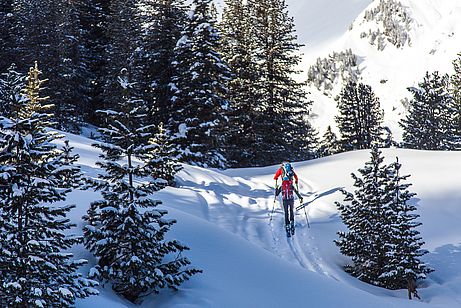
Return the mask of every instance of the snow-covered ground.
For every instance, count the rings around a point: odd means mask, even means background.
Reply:
[[[398,155],[403,165],[402,172],[411,174],[412,190],[418,194],[412,201],[416,203],[423,225],[420,230],[430,253],[423,258],[437,271],[431,273],[419,290],[423,301],[407,301],[405,290],[391,291],[367,285],[344,273],[341,268],[348,260],[340,254],[333,242],[337,231],[344,229],[333,202],[343,200],[338,188],[351,188],[352,180],[350,176],[369,159],[368,151],[351,152],[294,165],[301,180],[300,190],[310,203],[307,210],[311,228],[307,227],[304,212],[296,213],[297,234],[290,240],[284,235],[282,211],[277,201],[273,223],[268,223],[273,204],[273,176],[277,167],[272,167],[219,171],[187,166],[177,176],[179,188],[167,188],[154,196],[164,201],[163,207],[169,210],[169,217],[179,220],[169,235],[182,241],[192,248],[187,254],[195,265],[203,269],[204,273],[193,277],[181,287],[179,292],[166,291],[146,299],[140,307],[391,307],[460,307],[461,300],[461,193],[459,189],[461,164],[458,153],[389,149],[384,151],[387,159],[392,160]],[[91,141],[83,137],[68,135],[72,146],[80,156],[79,164],[88,176],[95,176],[98,171],[94,165],[99,152],[90,146]],[[73,231],[81,233],[82,222],[81,217],[86,211],[90,202],[98,198],[98,194],[90,191],[74,191],[69,197],[68,202],[77,204],[70,217],[79,226]],[[101,296],[78,301],[77,307],[135,307],[117,296],[107,287],[101,289]],[[80,246],[73,249],[77,258],[88,258],[93,265],[95,260]]]

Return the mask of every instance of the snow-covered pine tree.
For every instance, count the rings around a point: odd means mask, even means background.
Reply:
[[[254,58],[257,64],[258,79],[255,83],[258,97],[257,106],[258,115],[254,119],[254,125],[255,138],[254,147],[258,149],[256,162],[260,165],[279,163],[283,159],[290,159],[311,154],[301,152],[305,149],[299,149],[295,140],[302,141],[312,128],[307,124],[309,107],[311,103],[306,100],[306,93],[302,83],[296,81],[292,76],[299,72],[295,69],[300,62],[299,50],[301,45],[296,42],[296,37],[293,18],[289,16],[287,5],[284,0],[248,0],[251,29],[250,31],[255,50]]]
[[[407,116],[399,123],[404,130],[403,135],[403,146],[407,148],[431,150],[448,150],[456,148],[456,130],[455,119],[456,113],[453,98],[449,91],[449,75],[440,76],[438,72],[431,73],[427,72],[422,82],[420,82],[418,87],[407,88],[414,97],[409,101],[409,108]]]
[[[52,107],[40,93],[44,81],[39,79],[39,73],[37,65],[30,70],[23,95],[25,99],[18,101],[14,107],[16,111],[10,119],[0,118],[0,188],[0,268],[0,301],[4,306],[13,307],[72,307],[76,299],[99,293],[93,288],[97,282],[83,278],[76,270],[87,260],[72,260],[73,254],[66,251],[75,244],[80,243],[83,238],[64,233],[75,226],[66,217],[69,211],[76,206],[70,205],[66,206],[56,205],[55,202],[64,201],[70,190],[66,180],[69,175],[68,171],[73,168],[69,162],[63,159],[62,151],[50,142],[60,137],[47,129],[50,123],[50,115],[46,113]]]
[[[381,143],[382,141],[381,146],[383,148],[387,148],[394,147],[398,146],[398,143],[394,140],[393,135],[391,129],[387,126],[385,126],[382,128]]]
[[[14,63],[16,59],[15,57],[16,37],[15,33],[16,21],[14,13],[14,5],[15,0],[2,0],[0,3],[0,74],[5,73],[12,63]]]
[[[228,108],[228,102],[224,96],[227,90],[226,85],[230,77],[230,72],[227,66],[222,60],[218,51],[219,37],[216,27],[216,23],[211,14],[211,0],[193,0],[193,9],[175,49],[174,69],[176,74],[173,78],[172,90],[175,94],[172,98],[173,112],[170,119],[166,125],[172,136],[174,142],[177,146],[180,161],[203,166],[226,167],[226,161],[223,151],[224,136],[227,124],[227,120],[224,114]]]
[[[381,282],[387,289],[397,289],[406,288],[411,289],[410,285],[415,285],[418,280],[425,279],[427,274],[434,271],[419,259],[428,252],[420,248],[424,243],[416,228],[422,224],[416,221],[420,215],[415,214],[416,207],[409,202],[416,194],[409,191],[410,183],[406,183],[409,175],[400,175],[401,164],[397,160],[386,168],[387,176],[388,180],[384,189],[384,200],[389,203],[388,222],[390,225],[389,231],[391,235],[389,243],[385,243],[388,260],[383,268],[383,272],[380,277]]]
[[[56,100],[52,100],[55,106],[54,114],[56,121],[56,127],[62,130],[78,134],[83,121],[83,112],[87,109],[87,105],[89,101],[89,86],[88,81],[91,75],[84,56],[87,52],[83,44],[81,34],[81,14],[79,5],[76,1],[62,0],[55,0],[54,3],[53,13],[56,17],[54,35],[59,37],[56,48],[58,57],[55,61],[50,80],[60,86],[52,87],[52,93]]]
[[[153,172],[153,178],[165,180],[170,187],[175,185],[174,175],[183,168],[177,161],[175,157],[175,147],[171,142],[163,126],[162,122],[158,127],[158,132],[149,141],[151,148],[149,152],[148,157],[149,163]]]
[[[83,178],[80,167],[74,165],[78,160],[80,156],[77,154],[73,154],[73,150],[74,148],[70,145],[68,140],[65,140],[62,149],[61,159],[64,161],[65,165],[69,167],[62,171],[63,175],[64,187],[76,189],[81,187],[83,183]]]
[[[104,88],[102,96],[104,109],[113,109],[124,101],[114,101],[123,99],[119,94],[120,90],[119,77],[120,73],[123,69],[127,70],[133,84],[140,95],[142,95],[143,76],[141,78],[142,71],[140,67],[140,57],[142,57],[140,28],[139,19],[139,11],[137,5],[138,0],[110,0],[108,21],[106,24],[106,32],[108,43],[106,46],[106,62],[107,66],[105,70],[104,84]]]
[[[342,190],[345,196],[344,203],[335,202],[338,208],[342,219],[349,231],[344,231],[338,232],[339,240],[334,241],[340,249],[341,253],[352,258],[353,264],[349,266],[346,266],[346,270],[356,277],[363,281],[376,285],[381,285],[380,277],[383,272],[383,268],[387,263],[387,248],[386,243],[390,243],[386,212],[387,214],[389,206],[383,199],[383,188],[386,183],[386,167],[383,163],[383,157],[381,151],[374,146],[371,151],[371,160],[365,163],[364,168],[359,169],[359,176],[352,174],[356,190],[352,193]]]
[[[450,92],[452,96],[454,101],[455,115],[455,133],[457,140],[456,142],[457,144],[456,148],[459,149],[461,146],[461,53],[458,54],[458,58],[453,61],[454,74],[450,77]]]
[[[25,76],[17,72],[17,67],[13,64],[8,68],[7,72],[2,74],[0,80],[0,116],[8,118],[13,116],[14,107],[20,106],[20,102],[22,98],[21,92],[24,87],[25,83]]]
[[[287,148],[291,149],[288,155],[285,156],[292,161],[300,161],[317,158],[318,156],[318,150],[319,138],[317,130],[313,127],[309,121],[308,113],[309,115],[310,104],[306,104],[304,107],[305,109],[305,113],[303,116],[301,113],[296,116],[294,116],[290,123],[294,124],[291,131],[287,132],[286,138],[287,144]]]
[[[328,156],[334,154],[339,153],[340,149],[339,148],[339,142],[337,137],[335,133],[332,131],[331,126],[328,126],[327,129],[320,142],[318,152],[319,150],[319,156],[321,157]]]
[[[100,129],[104,142],[93,145],[103,151],[101,157],[103,161],[97,163],[106,173],[98,175],[99,180],[94,180],[93,187],[102,193],[103,199],[93,202],[84,218],[87,224],[84,228],[85,244],[98,260],[98,265],[92,269],[90,275],[104,281],[110,282],[114,290],[132,302],[139,302],[142,297],[153,292],[157,293],[164,287],[176,288],[200,270],[187,266],[191,263],[188,258],[180,254],[189,248],[175,240],[165,240],[165,234],[176,221],[163,218],[167,211],[155,208],[162,202],[151,198],[152,194],[164,187],[165,181],[152,178],[153,171],[149,162],[149,152],[152,147],[148,145],[148,139],[151,135],[152,127],[143,125],[146,114],[145,104],[136,97],[137,93],[129,79],[127,70],[122,70],[122,74],[119,78],[120,99],[116,99],[115,109],[100,111],[107,121],[107,127]],[[176,254],[176,258],[165,258],[171,256]],[[138,184],[134,181],[146,181]]]
[[[99,126],[102,121],[98,117],[96,111],[103,108],[103,99],[104,81],[107,75],[107,68],[106,47],[108,44],[107,24],[109,20],[109,8],[110,0],[80,0],[78,4],[80,18],[81,44],[83,49],[82,54],[82,62],[86,65],[89,74],[86,78],[85,83],[86,87],[85,92],[89,97],[87,104],[81,107],[81,112],[85,121]]]
[[[141,22],[144,26],[142,33],[142,42],[143,56],[141,65],[142,67],[144,99],[149,105],[149,123],[167,123],[172,112],[171,99],[173,94],[170,87],[174,73],[174,68],[172,64],[174,57],[174,50],[184,28],[187,17],[187,13],[186,6],[183,0],[142,0],[139,5],[141,12]]]
[[[370,86],[352,81],[348,81],[342,90],[338,98],[338,104],[339,114],[336,119],[341,136],[340,138],[341,150],[346,151],[371,148],[373,145],[381,143],[383,112],[380,108],[379,100],[375,95]]]

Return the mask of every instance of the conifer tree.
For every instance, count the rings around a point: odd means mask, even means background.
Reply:
[[[5,73],[12,63],[16,62],[15,52],[17,36],[15,35],[16,27],[16,19],[14,13],[15,0],[2,0],[0,3],[0,74]]]
[[[317,158],[319,154],[318,150],[319,140],[318,134],[317,130],[313,127],[309,121],[308,115],[309,111],[307,109],[305,114],[305,115],[300,114],[292,119],[290,123],[295,124],[290,132],[287,132],[285,139],[287,143],[287,148],[289,152],[286,156],[287,159],[293,161],[300,161],[304,160]],[[308,109],[311,107],[305,106],[304,108]]]
[[[119,75],[122,70],[127,70],[133,84],[140,95],[142,94],[142,84],[139,74],[143,72],[140,68],[140,58],[142,54],[140,39],[141,37],[139,19],[139,12],[137,8],[137,0],[115,0],[110,2],[109,9],[109,19],[106,25],[106,32],[108,43],[106,47],[106,54],[107,64],[103,96],[104,104],[103,102],[104,109],[114,109],[114,106],[120,105],[124,101],[113,101],[122,97],[119,95]]]
[[[399,123],[404,130],[403,135],[403,146],[407,148],[431,150],[447,150],[456,148],[455,108],[452,95],[449,92],[449,79],[448,75],[440,76],[438,72],[431,73],[427,72],[422,82],[420,82],[418,88],[408,88],[413,97],[410,101],[408,113],[405,119]]]
[[[175,70],[172,64],[174,60],[174,50],[184,28],[187,17],[186,6],[183,0],[142,0],[140,6],[142,10],[140,19],[142,24],[149,24],[142,32],[142,45],[143,53],[141,61],[142,79],[143,84],[142,88],[144,93],[143,97],[149,105],[149,122],[157,124],[162,123],[167,123],[170,114],[172,113],[171,98],[173,94],[170,87]]]
[[[293,18],[289,16],[285,1],[281,0],[248,1],[228,0],[223,15],[223,19],[220,26],[223,32],[222,48],[224,57],[228,62],[234,77],[229,86],[228,97],[232,107],[229,115],[230,127],[227,146],[233,166],[258,166],[276,163],[283,159],[294,160],[313,158],[316,139],[316,134],[309,122],[309,109],[311,102],[307,101],[303,85],[293,79],[293,75],[299,73],[296,68],[300,61],[299,50],[301,46],[296,41]]]
[[[250,22],[253,26],[251,30],[251,34],[255,50],[254,58],[257,64],[258,79],[255,85],[257,89],[259,114],[255,119],[255,146],[258,150],[260,164],[269,164],[278,163],[283,158],[287,159],[302,155],[304,149],[298,149],[292,140],[298,138],[302,139],[312,128],[307,124],[308,108],[311,103],[306,100],[306,93],[302,84],[293,79],[293,75],[299,73],[295,68],[300,62],[299,50],[301,45],[296,42],[296,37],[293,18],[289,16],[287,6],[284,0],[249,0],[248,4],[251,18]]]
[[[386,263],[387,253],[385,243],[389,243],[389,236],[385,222],[388,205],[382,198],[383,192],[383,186],[386,182],[386,177],[382,154],[377,148],[373,147],[371,154],[371,160],[367,162],[364,167],[358,170],[360,175],[352,174],[356,190],[352,193],[346,191],[342,191],[345,196],[344,203],[335,202],[340,212],[341,217],[348,230],[347,232],[338,232],[339,240],[335,241],[336,245],[340,248],[341,253],[352,258],[353,266],[347,266],[346,270],[363,281],[376,285],[380,285],[379,278]]]
[[[175,174],[183,168],[177,161],[175,157],[175,152],[174,145],[170,142],[169,137],[166,132],[163,126],[162,122],[158,127],[158,132],[149,141],[151,149],[148,155],[149,163],[151,167],[154,172],[152,176],[157,179],[161,179],[166,181],[167,185],[173,186],[175,184],[174,177]]]
[[[383,112],[380,108],[379,100],[375,95],[370,86],[352,81],[349,81],[342,90],[338,98],[338,104],[339,114],[336,119],[341,136],[340,138],[341,150],[346,151],[362,149],[370,149],[373,145],[382,143],[381,137],[382,129]]]
[[[74,165],[78,160],[80,156],[72,152],[74,148],[70,145],[68,140],[65,140],[62,149],[61,157],[60,158],[64,161],[65,165],[69,167],[62,171],[63,175],[64,187],[69,188],[76,189],[81,187],[83,183],[83,178],[80,167]]]
[[[398,143],[394,140],[392,132],[389,127],[386,126],[382,128],[381,145],[382,148],[387,148],[394,147],[398,146]]]
[[[54,114],[56,121],[56,127],[62,130],[78,134],[83,121],[83,112],[87,109],[87,105],[89,101],[89,82],[90,72],[84,56],[86,51],[82,41],[81,20],[81,14],[79,5],[75,1],[63,0],[54,1],[53,13],[56,18],[54,23],[57,31],[53,34],[59,38],[55,47],[58,58],[53,62],[54,66],[50,75],[50,81],[58,85],[51,88],[49,94],[58,99],[51,101],[55,104]]]
[[[230,165],[237,167],[242,167],[255,166],[262,163],[258,155],[259,150],[255,145],[258,137],[255,124],[262,110],[259,104],[260,102],[257,85],[258,75],[257,63],[255,58],[256,50],[256,45],[253,40],[252,33],[251,13],[248,6],[241,0],[226,0],[221,21],[219,27],[221,34],[221,41],[220,50],[223,56],[224,61],[229,65],[232,73],[232,77],[228,84],[229,89],[226,96],[231,106],[229,114],[229,130],[227,134],[225,148]]]
[[[338,153],[339,151],[339,142],[337,137],[335,133],[332,131],[331,126],[328,126],[326,131],[319,145],[319,156],[322,157],[327,156]]]
[[[83,47],[82,56],[82,62],[86,65],[88,72],[85,84],[85,92],[88,96],[88,103],[79,109],[85,121],[99,126],[101,122],[97,115],[96,111],[104,108],[103,102],[104,80],[106,79],[108,62],[107,63],[106,49],[109,40],[108,25],[110,19],[109,14],[109,5],[111,1],[107,0],[84,0],[79,2],[78,6],[80,15],[81,43]]]
[[[9,67],[7,72],[2,74],[0,80],[0,116],[8,118],[13,116],[13,110],[15,106],[19,106],[22,98],[21,92],[24,87],[25,83],[25,78],[22,74],[18,73],[15,65],[14,64]]]
[[[454,73],[451,77],[450,82],[450,92],[453,98],[454,103],[455,115],[455,130],[456,140],[457,146],[458,150],[461,144],[461,53],[458,54],[458,58],[453,61]]]
[[[224,96],[227,90],[225,84],[231,76],[228,67],[224,64],[218,51],[219,37],[216,27],[216,22],[211,15],[211,0],[193,0],[193,8],[190,17],[175,50],[175,56],[174,67],[176,74],[173,78],[172,89],[174,93],[172,103],[174,111],[168,123],[168,128],[177,147],[180,161],[203,166],[225,167],[226,161],[221,148],[224,141],[224,132],[227,120],[223,113],[228,109],[228,103]]]
[[[70,190],[67,181],[73,169],[71,162],[63,159],[63,152],[50,142],[60,137],[46,128],[50,126],[50,115],[46,112],[53,106],[46,102],[47,98],[40,95],[44,80],[39,79],[37,64],[29,73],[26,86],[23,93],[25,100],[19,100],[13,108],[15,111],[10,119],[0,118],[0,187],[0,230],[0,275],[2,279],[0,286],[0,302],[7,307],[72,307],[76,299],[99,293],[94,288],[96,282],[83,278],[76,270],[87,260],[72,260],[73,254],[64,251],[81,242],[83,238],[63,233],[75,226],[65,217],[75,205],[61,206],[54,203],[64,201]]]
[[[152,127],[143,125],[146,115],[145,104],[136,97],[135,86],[130,82],[127,70],[123,70],[119,79],[119,83],[121,99],[114,100],[120,102],[114,109],[101,111],[107,120],[107,127],[99,130],[105,142],[94,145],[103,151],[103,161],[96,163],[106,172],[99,175],[99,179],[93,182],[93,187],[102,193],[103,199],[93,202],[84,218],[87,223],[84,229],[85,245],[97,258],[98,264],[91,272],[91,276],[111,283],[113,289],[132,302],[139,302],[142,297],[153,292],[157,293],[164,287],[176,288],[191,276],[200,271],[188,266],[191,262],[181,254],[187,247],[175,240],[165,240],[166,233],[176,221],[164,219],[167,211],[156,208],[161,202],[150,198],[152,194],[164,187],[165,181],[152,178],[147,182],[136,185],[135,181],[149,178],[155,172],[149,163],[149,150],[148,139],[151,135]],[[164,258],[167,256],[176,254],[176,258]],[[124,163],[120,164],[121,159]]]
[[[433,271],[419,259],[428,252],[420,248],[424,244],[416,228],[422,224],[414,221],[420,216],[413,213],[417,208],[408,202],[415,194],[409,192],[408,188],[411,184],[403,182],[410,176],[401,176],[399,172],[401,165],[397,162],[384,166],[382,153],[376,148],[372,148],[370,161],[366,163],[364,168],[359,169],[360,176],[352,175],[356,189],[353,193],[342,190],[345,196],[344,203],[336,203],[340,211],[341,217],[348,230],[347,232],[337,232],[340,239],[335,242],[343,254],[352,258],[353,264],[346,267],[346,270],[363,281],[390,289],[396,289],[408,287],[409,291],[416,292],[412,286],[416,285],[416,281],[425,278],[427,273]]]
[[[419,217],[415,212],[417,207],[409,202],[416,194],[412,193],[407,189],[412,185],[404,182],[409,178],[409,175],[402,176],[400,173],[401,165],[397,159],[394,163],[390,164],[387,169],[388,182],[385,188],[385,199],[388,200],[390,210],[388,215],[391,226],[389,230],[391,233],[391,241],[385,244],[386,246],[388,261],[384,267],[380,278],[385,287],[391,289],[398,289],[407,287],[410,291],[411,285],[415,285],[418,280],[425,279],[427,274],[434,271],[419,259],[428,252],[420,248],[424,243],[416,228],[422,224],[416,221]]]

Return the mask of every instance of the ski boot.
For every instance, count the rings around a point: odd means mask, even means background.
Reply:
[[[291,232],[291,226],[289,225],[287,225],[285,226],[287,237],[291,237],[292,233]]]
[[[291,223],[290,230],[291,228],[291,234],[294,235],[295,233],[295,225],[293,220]]]

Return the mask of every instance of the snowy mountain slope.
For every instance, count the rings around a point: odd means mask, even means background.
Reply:
[[[397,48],[389,43],[383,51],[377,50],[376,46],[371,46],[368,38],[361,38],[362,33],[378,27],[375,22],[364,22],[365,11],[375,8],[380,0],[376,0],[357,16],[350,29],[343,27],[343,35],[334,41],[321,48],[322,52],[316,51],[311,53],[306,49],[305,56],[305,69],[314,63],[321,52],[321,58],[326,57],[334,51],[338,52],[350,49],[358,56],[362,73],[362,81],[370,85],[381,100],[381,105],[385,112],[385,124],[391,128],[397,140],[401,138],[401,131],[398,122],[406,111],[400,100],[409,96],[406,87],[415,86],[423,78],[426,71],[433,71],[437,70],[443,73],[452,73],[452,62],[460,51],[459,42],[461,35],[461,0],[404,0],[400,1],[413,20],[410,33],[411,45]],[[311,87],[311,99],[315,101],[313,109],[315,125],[322,134],[327,125],[334,125],[334,116],[336,112],[336,102],[332,99],[342,86],[339,82],[330,98],[326,98],[321,92]],[[348,6],[360,9],[364,3],[355,1],[347,1]],[[329,21],[330,13],[324,9],[322,16]],[[310,36],[314,43],[318,37]],[[305,36],[303,32],[300,36],[309,39],[309,35]],[[381,25],[380,32],[385,32]],[[338,24],[343,21],[339,19]]]
[[[179,292],[166,291],[156,297],[148,297],[140,307],[302,307],[308,305],[319,307],[426,307],[424,303],[406,300],[406,292],[385,290],[367,285],[343,272],[341,266],[348,262],[333,244],[337,231],[344,228],[339,219],[333,203],[343,199],[338,189],[342,187],[351,188],[352,182],[349,174],[362,166],[369,156],[368,151],[358,151],[296,164],[295,167],[301,179],[301,191],[311,203],[306,210],[312,227],[307,228],[303,211],[296,215],[297,233],[290,241],[284,236],[282,212],[277,202],[273,223],[268,223],[273,204],[273,175],[277,166],[272,167],[219,171],[187,166],[177,176],[179,188],[169,188],[158,193],[155,197],[162,199],[170,217],[178,219],[179,223],[173,227],[170,236],[177,238],[192,248],[187,254],[195,265],[203,269],[204,273],[196,276],[182,286]],[[461,195],[458,191],[461,175],[456,172],[461,166],[457,153],[387,149],[384,154],[391,160],[398,155],[403,165],[402,172],[411,174],[412,190],[418,193],[416,200],[423,225],[420,230],[430,252],[425,259],[437,270],[428,277],[419,293],[430,307],[459,307],[461,300],[461,224]],[[95,176],[98,171],[94,166],[99,152],[90,147],[91,141],[83,137],[69,135],[71,144],[81,156],[79,162],[87,176]],[[81,233],[82,217],[91,201],[100,197],[92,191],[74,191],[67,202],[78,204],[70,218],[79,226],[74,232]],[[101,289],[101,296],[79,301],[77,307],[101,307],[109,304],[115,307],[135,307],[126,301],[118,297],[107,286]],[[93,265],[95,260],[80,246],[73,250],[77,258],[88,258]]]

